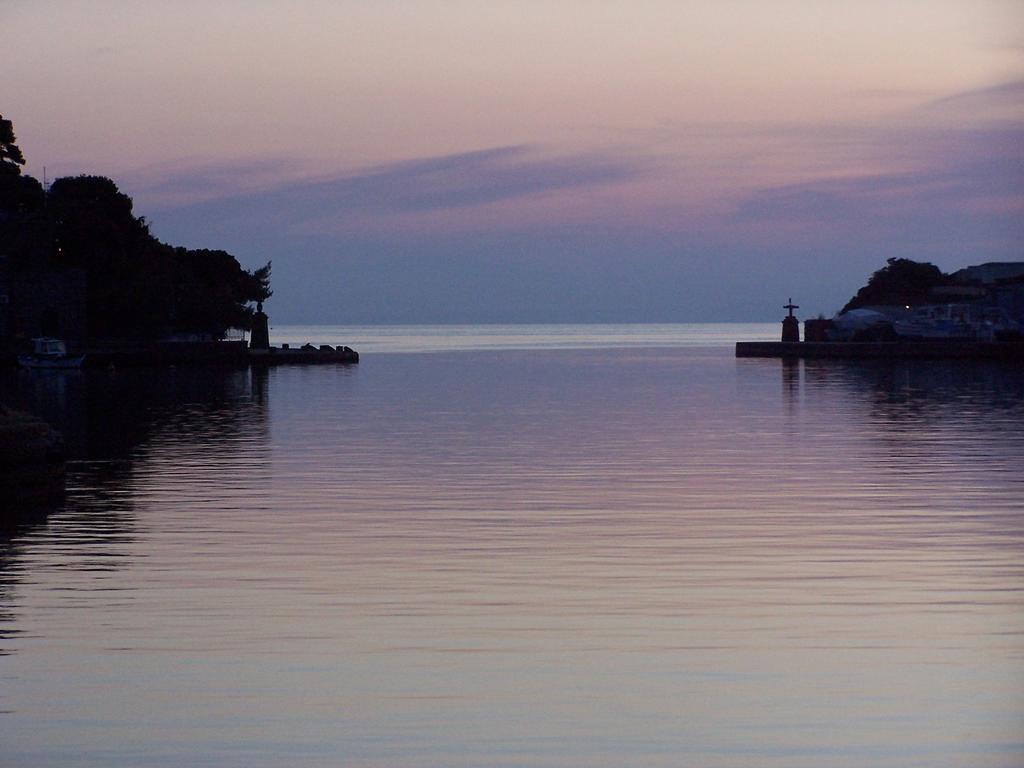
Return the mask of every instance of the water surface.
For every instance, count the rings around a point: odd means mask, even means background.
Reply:
[[[1016,766],[1024,763],[1024,376],[1019,368],[989,365],[735,359],[718,328],[581,328],[465,328],[446,339],[435,329],[359,329],[359,333],[291,331],[297,340],[351,344],[363,353],[360,365],[224,372],[189,369],[16,375],[3,384],[8,397],[62,425],[79,460],[71,466],[67,505],[0,543],[0,764],[43,766],[455,766]]]

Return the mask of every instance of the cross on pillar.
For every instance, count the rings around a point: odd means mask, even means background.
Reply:
[[[799,308],[799,305],[793,305],[791,296],[788,300],[789,303],[782,308],[789,310],[788,311],[788,317],[793,317],[793,310]]]

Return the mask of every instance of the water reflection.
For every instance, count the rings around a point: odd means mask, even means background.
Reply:
[[[1024,370],[1020,365],[1006,362],[920,361],[887,362],[883,361],[834,361],[810,360],[804,362],[807,382],[815,387],[844,387],[847,397],[871,402],[877,415],[900,419],[909,414],[931,415],[935,417],[975,415],[974,408],[1000,411],[1019,409],[1024,398]]]
[[[109,370],[46,371],[24,370],[5,372],[0,380],[0,398],[12,405],[36,414],[63,433],[71,456],[77,459],[128,458],[136,447],[145,444],[153,429],[182,411],[191,411],[192,417],[181,424],[203,433],[204,424],[213,419],[216,428],[208,430],[209,439],[230,442],[239,425],[252,423],[251,412],[258,423],[265,404],[265,372],[185,367],[156,371],[144,368]]]
[[[855,417],[870,433],[876,446],[883,448],[893,464],[913,470],[912,461],[921,461],[921,468],[949,463],[955,473],[974,466],[992,469],[994,461],[1004,469],[1023,469],[1024,461],[1017,452],[1024,418],[1024,368],[1006,363],[979,363],[967,365],[952,361],[877,362],[836,364],[832,361],[807,361],[804,365],[804,389],[805,407],[812,410],[834,407],[837,402],[844,412],[855,412]]]
[[[0,535],[0,652],[10,652],[10,639],[25,631],[17,629],[17,588],[28,575],[33,582],[48,581],[52,606],[76,604],[76,595],[86,596],[100,591],[132,589],[118,576],[138,554],[135,545],[138,532],[135,512],[141,481],[159,464],[161,473],[170,478],[181,463],[213,467],[245,461],[247,470],[258,476],[268,474],[265,446],[267,439],[267,372],[187,368],[162,371],[143,369],[116,371],[20,371],[6,376],[0,384],[0,396],[5,402],[34,413],[65,434],[68,457],[65,501],[57,509],[26,511],[14,528]],[[203,479],[214,487],[220,481],[210,473]]]
[[[690,348],[370,355],[356,368],[281,369],[235,384],[185,386],[179,398],[150,394],[157,403],[119,463],[84,464],[69,509],[18,542],[8,563],[8,670],[0,728],[0,759],[34,765],[216,764],[233,766],[458,764],[819,766],[1020,765],[1020,691],[1024,689],[1023,418],[1020,372],[735,360],[729,348]],[[86,473],[111,471],[108,485]]]

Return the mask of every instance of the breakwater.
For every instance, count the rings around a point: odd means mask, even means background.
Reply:
[[[244,341],[180,342],[159,343],[141,347],[102,347],[85,349],[83,366],[88,368],[199,365],[233,367],[277,365],[354,364],[359,362],[359,353],[347,346],[317,345],[307,344],[300,347],[291,347],[287,344],[263,349],[253,349]],[[0,366],[13,367],[17,364],[16,354],[10,353],[0,358]]]
[[[926,342],[815,342],[736,342],[735,357],[830,359],[944,359],[969,360],[1007,360],[1024,361],[1024,342],[1017,341],[1009,342],[944,341]]]

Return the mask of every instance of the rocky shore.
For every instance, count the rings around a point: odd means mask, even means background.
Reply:
[[[37,514],[59,502],[64,496],[65,454],[63,437],[42,421],[26,413],[11,409],[0,403],[0,498],[5,499],[0,516],[0,527],[5,528],[12,526],[27,516]]]

